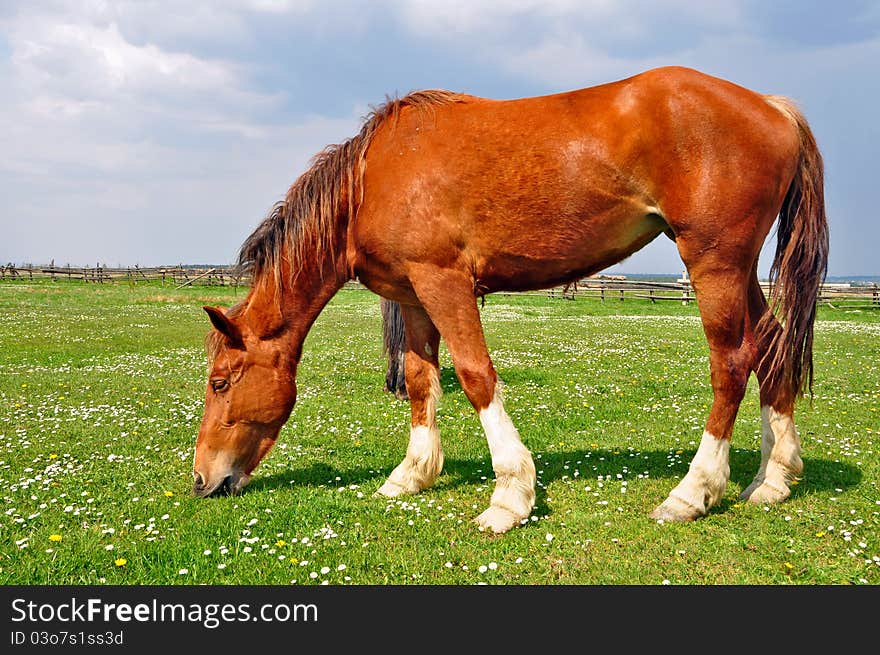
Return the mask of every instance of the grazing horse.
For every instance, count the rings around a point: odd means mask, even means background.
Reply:
[[[405,373],[411,406],[411,427],[406,456],[376,492],[389,498],[429,488],[442,469],[443,455],[435,414],[439,393],[438,345],[443,337],[462,388],[484,427],[496,480],[489,507],[475,519],[482,528],[501,533],[527,520],[534,506],[536,477],[533,459],[506,410],[481,326],[478,299],[491,292],[543,289],[590,275],[624,259],[663,233],[674,240],[692,281],[708,346],[713,402],[698,449],[686,475],[650,516],[680,522],[704,515],[723,496],[729,476],[729,440],[751,371],[760,383],[762,438],[760,470],[742,496],[757,503],[779,502],[789,495],[789,483],[802,472],[799,438],[792,418],[795,402],[813,382],[812,347],[817,292],[827,269],[828,240],[821,155],[805,118],[787,98],[761,94],[690,69],[671,67],[651,70],[620,81],[555,95],[501,101],[436,90],[415,92],[373,110],[356,136],[322,151],[241,247],[239,262],[254,275],[248,297],[231,309],[205,307],[214,328],[208,338],[210,366],[203,420],[194,451],[194,494],[238,493],[275,442],[296,401],[296,374],[307,332],[326,304],[347,280],[356,277],[377,295],[400,302],[406,337]],[[779,217],[769,304],[758,284],[757,267],[760,247]]]
[[[399,303],[382,298],[380,304],[383,327],[383,351],[387,358],[388,364],[385,381],[384,391],[393,393],[400,400],[408,400],[405,379],[405,358],[406,344],[403,320]]]

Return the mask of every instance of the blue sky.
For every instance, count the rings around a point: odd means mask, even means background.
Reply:
[[[537,95],[603,83],[668,63],[691,66],[762,92],[793,96],[810,120],[826,160],[826,193],[831,232],[830,275],[879,275],[880,221],[875,217],[880,94],[880,2],[709,1],[545,0],[386,0],[373,2],[288,0],[105,2],[49,0],[0,4],[0,154],[0,262],[130,265],[232,262],[240,244],[321,148],[353,135],[370,106],[418,88],[443,88],[501,99]],[[659,239],[611,271],[680,273],[682,265],[671,241]],[[771,257],[763,256],[760,271],[765,275]]]

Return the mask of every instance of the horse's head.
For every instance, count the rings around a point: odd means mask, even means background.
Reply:
[[[222,493],[237,493],[249,482],[251,473],[273,446],[283,425],[289,416],[296,399],[295,370],[275,340],[261,338],[253,332],[248,322],[240,316],[230,316],[220,307],[204,307],[215,329],[209,335],[210,366],[203,419],[195,447],[193,492],[196,496],[205,497]]]

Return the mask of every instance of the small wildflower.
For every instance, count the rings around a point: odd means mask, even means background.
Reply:
[[[498,564],[497,563],[493,561],[488,564],[488,568],[491,570],[495,570],[498,568]]]
[[[283,540],[279,540],[275,542],[276,547],[282,547],[286,545],[286,542]]]
[[[347,567],[345,563],[337,565],[337,569],[338,571],[342,571],[346,570]]]
[[[545,536],[545,540],[548,542],[552,542],[554,538],[554,535],[550,533],[547,533]]]
[[[178,571],[178,575],[186,575],[189,573],[188,569],[184,568]]]
[[[327,566],[325,566],[320,569],[320,573],[323,575],[325,575],[330,572],[330,568]]]
[[[222,570],[226,568],[227,567],[226,563],[220,563],[217,565],[217,569]]]
[[[119,558],[114,561],[115,566],[118,567],[123,567],[127,564],[127,560],[124,558]]]
[[[166,490],[164,493],[164,496],[167,497],[173,497],[174,495],[175,494],[171,491]]]
[[[488,570],[486,565],[481,565],[477,568],[480,573],[484,573]]]
[[[60,542],[62,539],[62,535],[58,534],[53,534],[49,536],[49,540],[53,542]]]

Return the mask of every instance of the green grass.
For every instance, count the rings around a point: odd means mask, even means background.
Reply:
[[[203,339],[209,325],[201,304],[230,304],[243,295],[243,289],[181,289],[149,285],[15,282],[0,286],[0,584],[406,584],[767,584],[880,583],[878,432],[880,425],[880,312],[821,309],[817,330],[815,399],[799,405],[796,418],[804,446],[805,474],[788,501],[776,507],[737,502],[737,495],[751,480],[759,465],[760,420],[756,384],[751,382],[732,437],[730,484],[721,504],[694,524],[659,524],[646,516],[683,476],[698,444],[711,400],[706,346],[694,307],[643,301],[552,300],[539,296],[491,296],[482,311],[490,350],[504,382],[507,409],[535,457],[539,483],[537,505],[529,524],[497,538],[480,532],[471,520],[487,506],[494,482],[491,464],[478,419],[458,386],[448,355],[441,352],[443,396],[438,414],[447,465],[433,489],[398,501],[371,497],[404,454],[408,435],[408,405],[381,392],[384,373],[377,297],[362,291],[342,291],[323,312],[307,341],[298,379],[299,401],[277,445],[242,496],[199,500],[190,495],[193,446],[201,418],[206,371]]]

